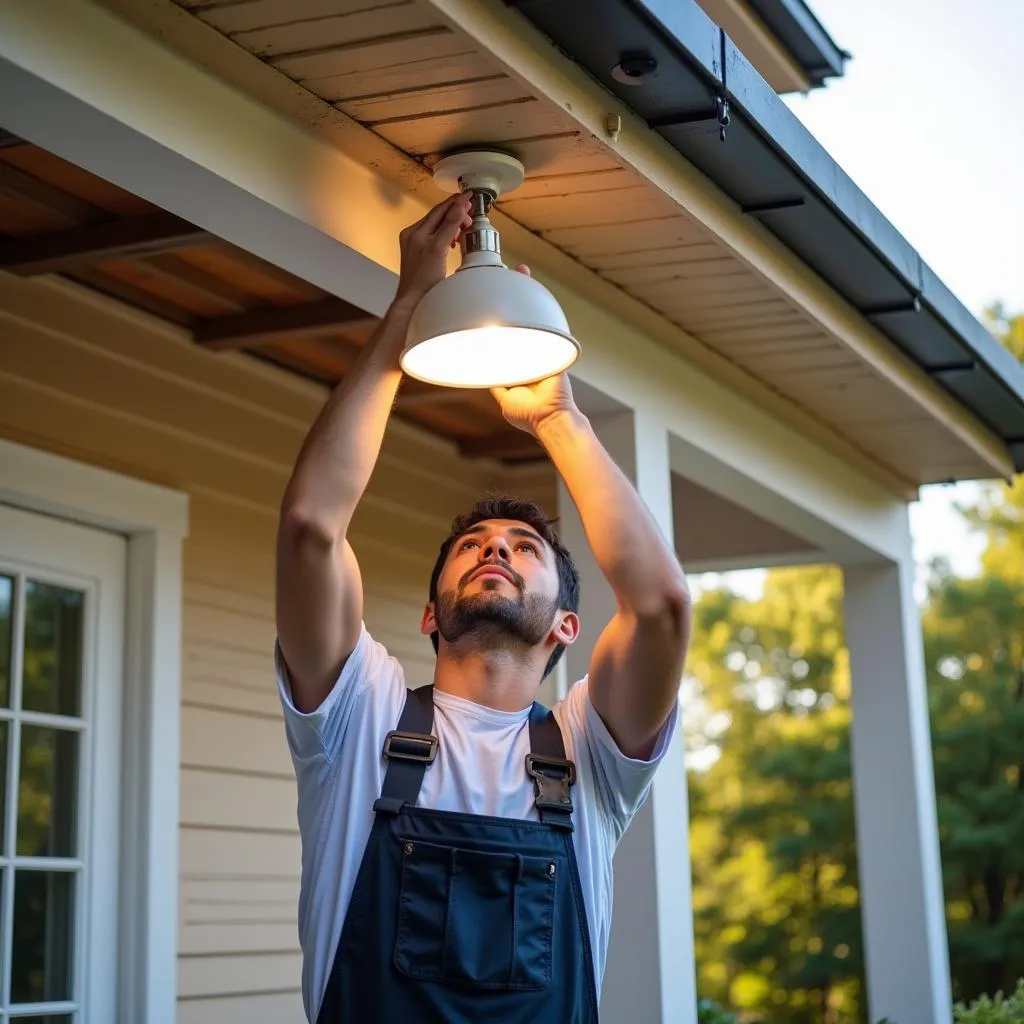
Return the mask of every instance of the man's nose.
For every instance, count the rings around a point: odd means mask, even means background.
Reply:
[[[493,537],[482,546],[481,553],[481,560],[484,561],[500,560],[506,562],[510,561],[510,547],[504,537]]]

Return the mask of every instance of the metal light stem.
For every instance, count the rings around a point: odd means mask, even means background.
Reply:
[[[461,246],[463,257],[476,253],[493,253],[499,257],[501,253],[499,232],[490,224],[488,214],[495,197],[493,193],[486,189],[474,188],[469,190],[471,194],[471,205],[472,225],[464,234],[461,241]]]

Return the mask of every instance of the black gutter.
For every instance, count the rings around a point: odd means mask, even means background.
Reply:
[[[852,55],[838,47],[810,9],[803,0],[745,0],[769,30],[789,52],[807,76],[813,87],[823,86],[827,78],[843,76],[845,63]]]
[[[729,195],[747,215],[757,218],[919,366],[1009,445],[1016,470],[1024,469],[1024,369],[950,292],[915,250],[847,176],[721,30],[693,0],[506,0]]]

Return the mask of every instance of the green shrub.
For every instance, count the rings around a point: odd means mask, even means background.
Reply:
[[[993,998],[984,995],[968,1005],[959,1002],[954,1008],[953,1016],[955,1024],[1024,1024],[1024,977],[1018,981],[1016,991],[1006,999],[1001,992]]]
[[[737,1017],[712,1000],[703,998],[698,1001],[698,1024],[737,1024]]]
[[[953,1007],[953,1024],[1024,1024],[1024,977],[1018,981],[1016,990],[1007,998],[998,992],[993,999],[984,994],[969,1004],[959,1003]],[[698,1024],[738,1024],[736,1016],[711,999],[700,999],[698,1003]],[[895,1024],[888,1017],[875,1024]]]

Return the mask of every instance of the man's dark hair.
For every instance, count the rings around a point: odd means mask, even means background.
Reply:
[[[429,600],[436,603],[439,577],[452,547],[456,540],[475,525],[487,520],[511,520],[524,523],[536,531],[554,551],[559,580],[558,608],[576,613],[579,609],[580,591],[579,576],[570,554],[560,541],[554,529],[555,520],[549,519],[539,505],[533,502],[505,495],[485,497],[477,501],[469,511],[459,515],[453,520],[449,536],[443,541],[430,579]],[[544,672],[545,677],[550,673],[564,653],[565,645],[558,644],[549,659]],[[430,635],[436,653],[439,649],[439,635],[437,631]]]

